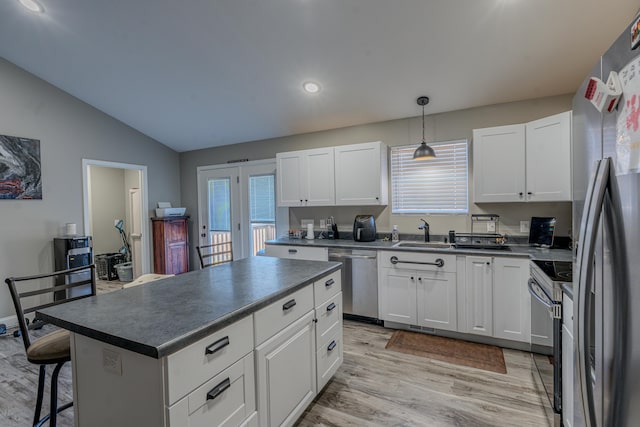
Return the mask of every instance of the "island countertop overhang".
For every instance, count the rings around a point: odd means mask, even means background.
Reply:
[[[268,257],[252,257],[213,267],[191,272],[115,292],[92,297],[40,310],[38,315],[48,322],[82,335],[155,358],[167,356],[199,340],[297,290],[309,285],[321,277],[340,269],[341,264],[336,262],[293,260]]]

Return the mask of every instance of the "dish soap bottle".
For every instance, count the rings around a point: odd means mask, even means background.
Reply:
[[[394,242],[398,242],[399,240],[399,236],[398,227],[397,225],[393,225],[392,236],[392,241]]]

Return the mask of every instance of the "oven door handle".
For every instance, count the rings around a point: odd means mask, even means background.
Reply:
[[[549,310],[553,310],[553,303],[550,298],[546,293],[534,279],[530,278],[528,281],[528,287],[530,294],[534,297]],[[538,289],[540,292],[539,294]]]

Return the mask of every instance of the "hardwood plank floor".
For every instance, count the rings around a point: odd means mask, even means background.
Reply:
[[[529,353],[512,350],[503,350],[508,374],[500,374],[391,351],[384,348],[394,330],[345,320],[344,335],[345,354],[343,366],[297,423],[298,426],[518,426],[550,426],[545,410],[544,391],[531,372],[531,357]],[[27,362],[21,340],[8,335],[0,336],[0,427],[13,427],[30,425],[34,407],[38,367]],[[71,371],[68,364],[61,372],[59,392],[64,403],[72,398]],[[73,426],[73,413],[71,409],[61,413],[58,426]],[[48,411],[48,381],[43,411]],[[47,325],[39,334],[51,331],[54,327]]]
[[[345,321],[344,332],[344,363],[338,372],[297,423],[298,427],[319,425],[336,426],[474,426],[552,426],[548,416],[549,405],[539,380],[532,374],[531,355],[525,352],[505,349],[504,354],[508,374],[500,374],[391,351],[384,348],[393,331],[376,326]]]

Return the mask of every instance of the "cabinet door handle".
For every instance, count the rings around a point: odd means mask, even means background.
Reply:
[[[227,389],[231,386],[230,378],[227,378],[221,382],[208,392],[206,396],[206,400],[212,400],[216,398]]]
[[[420,281],[422,281],[422,278],[420,277],[417,279]]]
[[[334,340],[328,345],[327,349],[328,351],[332,351],[336,346],[337,344],[335,340]]]
[[[408,261],[403,261],[399,259],[395,256],[392,256],[390,259],[391,264],[395,265],[399,263],[414,264],[427,265],[431,265],[439,267],[443,267],[445,263],[443,259],[439,258],[436,259],[435,262],[430,262]]]
[[[221,350],[230,344],[229,336],[225,336],[207,347],[206,346],[205,353],[205,354],[210,355],[208,354],[213,354]]]
[[[334,284],[335,283],[334,279],[330,279],[325,282],[325,286],[328,287]]]
[[[523,192],[522,192],[520,192],[518,193],[521,198],[524,194]]]
[[[288,253],[293,253],[291,254],[296,253],[297,253],[297,249],[290,249],[289,248]]]
[[[533,193],[531,192],[527,192],[528,195],[533,195]]]
[[[296,304],[295,298],[285,303],[282,307],[283,311],[289,310],[289,309],[293,308]]]
[[[329,306],[328,305],[326,310],[329,312],[335,309],[336,308],[336,304],[332,302]]]

